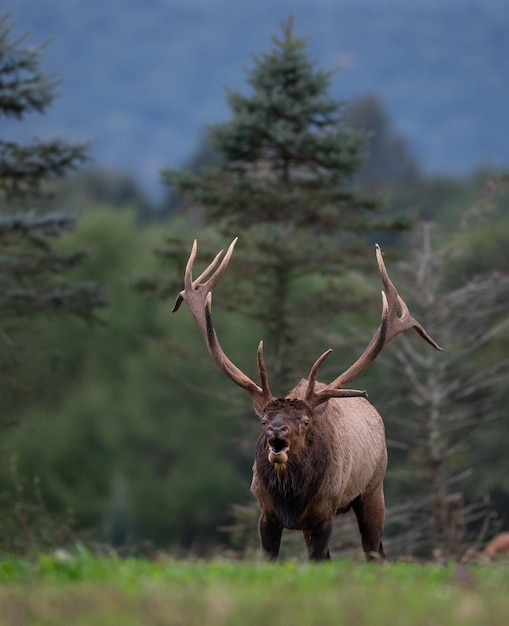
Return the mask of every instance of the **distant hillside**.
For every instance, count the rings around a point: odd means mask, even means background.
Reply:
[[[305,0],[257,0],[139,0],[15,0],[10,16],[18,23],[18,31],[32,30],[28,41],[35,46],[51,37],[44,66],[63,80],[60,97],[49,115],[32,117],[21,124],[2,120],[3,137],[60,136],[96,141],[93,154],[97,164],[132,172],[153,191],[158,187],[158,170],[163,166],[178,166],[191,154],[206,126],[228,118],[224,88],[247,90],[242,68],[250,64],[250,55],[262,53],[270,47],[270,34],[279,34],[281,21],[293,12],[297,34],[308,36],[312,55],[323,69],[344,66],[333,87],[335,97],[350,99],[372,92],[379,94],[396,128],[406,136],[426,170],[462,173],[483,164],[509,166],[509,80],[509,2],[505,0]]]

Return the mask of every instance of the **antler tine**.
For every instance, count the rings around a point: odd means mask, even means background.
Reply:
[[[197,241],[198,240],[194,239],[191,252],[186,265],[184,276],[184,289],[178,295],[171,312],[176,312],[180,307],[184,300],[184,296],[186,289],[192,289],[194,285],[193,284],[192,273],[195,257],[196,259],[197,247]],[[211,265],[200,275],[200,279],[207,272]],[[218,255],[222,254],[221,250]]]
[[[378,265],[385,291],[382,291],[382,311],[380,324],[375,334],[362,354],[347,370],[319,392],[313,392],[316,376],[315,365],[319,366],[325,357],[323,354],[312,369],[313,381],[311,373],[307,394],[310,398],[314,398],[314,406],[332,397],[339,397],[333,392],[338,391],[350,391],[343,388],[346,384],[354,379],[369,366],[387,343],[398,334],[407,330],[413,328],[429,343],[436,349],[441,351],[442,349],[429,335],[420,323],[412,317],[406,304],[399,295],[386,270],[380,246],[376,244],[376,256]]]
[[[222,249],[197,279],[193,280],[192,271],[197,252],[197,241],[193,242],[191,253],[186,266],[184,280],[184,288],[177,297],[173,311],[177,311],[181,304],[185,300],[193,316],[204,339],[208,350],[217,366],[235,383],[249,392],[258,407],[262,406],[272,398],[268,384],[267,374],[260,347],[258,354],[258,362],[262,384],[261,388],[237,367],[226,355],[222,349],[213,326],[211,309],[212,305],[212,292],[223,274],[230,260],[238,238],[234,238],[219,265],[216,269],[217,264],[223,253]]]
[[[205,279],[208,274],[212,271],[217,264],[223,253],[223,250],[220,250],[217,254],[213,260],[205,270],[201,273],[199,277],[193,280],[193,286],[198,283]]]
[[[308,404],[314,392],[314,389],[319,369],[327,357],[332,353],[333,349],[328,349],[316,360],[311,369],[308,379],[308,384],[305,396],[305,400]]]
[[[191,253],[186,266],[184,278],[184,284],[185,288],[177,297],[172,312],[176,312],[184,300],[185,289],[189,289],[194,288],[209,275],[216,266],[224,251],[223,248],[218,252],[213,260],[201,274],[195,279],[192,278],[192,272],[197,252],[197,242],[196,238],[193,242]],[[219,279],[222,275],[231,257],[233,250],[238,238],[235,238],[230,245],[226,254],[220,266],[212,277],[205,284],[209,284],[209,291],[213,290]]]
[[[324,352],[315,362],[311,369],[309,376],[309,380],[315,382],[317,377],[318,371],[325,359],[334,351],[330,348]]]
[[[376,243],[376,256],[379,269],[384,287],[387,293],[388,305],[388,325],[387,334],[384,343],[388,342],[396,335],[412,327],[430,344],[439,351],[444,351],[430,336],[420,323],[411,315],[407,305],[398,293],[387,272],[380,246]],[[401,312],[398,317],[398,310]]]
[[[223,274],[226,268],[230,261],[235,246],[238,240],[238,237],[235,237],[231,243],[221,263],[217,269],[207,282],[209,286],[210,291],[212,291]],[[212,267],[214,267],[222,252],[222,249],[202,275],[204,274],[206,275]]]
[[[197,240],[194,238],[191,252],[188,260],[186,265],[184,277],[184,285],[185,289],[188,288],[192,288],[193,279],[192,278],[192,272],[197,252]]]
[[[223,253],[223,249],[220,250],[212,261],[202,273],[197,278],[193,280],[192,275],[192,271],[197,251],[197,241],[196,238],[193,242],[192,250],[186,266],[185,275],[185,287],[194,287],[201,282],[210,274],[217,264]],[[239,238],[235,238],[230,245],[226,254],[216,271],[205,284],[209,283],[209,290],[212,291],[216,285],[219,279],[222,275],[232,255],[234,246]]]
[[[269,385],[267,372],[263,354],[263,339],[259,344],[257,352],[257,356],[258,366],[260,378],[262,389],[266,397],[273,397]]]
[[[332,349],[328,349],[317,359],[311,369],[308,380],[308,384],[304,399],[312,408],[322,403],[326,400],[332,397],[340,397],[344,398],[351,397],[367,397],[367,393],[365,391],[349,389],[336,389],[328,388],[319,392],[315,392],[315,385],[319,369],[326,358],[330,355],[333,350]]]

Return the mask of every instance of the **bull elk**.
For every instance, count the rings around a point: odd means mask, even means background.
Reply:
[[[330,559],[329,542],[334,516],[352,509],[356,516],[366,560],[385,559],[382,540],[385,511],[383,485],[387,464],[387,453],[384,426],[381,416],[367,400],[366,392],[344,388],[371,364],[387,342],[400,333],[413,328],[437,350],[442,350],[413,317],[388,276],[380,247],[376,244],[376,257],[383,284],[381,322],[376,332],[361,356],[343,373],[327,385],[317,381],[319,368],[332,350],[327,350],[315,362],[307,379],[303,379],[283,398],[275,398],[270,389],[263,353],[263,341],[259,345],[257,355],[260,385],[254,382],[227,357],[220,345],[212,322],[211,305],[212,293],[230,261],[237,238],[222,257],[222,249],[198,278],[193,279],[193,267],[198,247],[195,240],[185,271],[184,289],[178,295],[173,311],[186,301],[216,365],[235,383],[247,391],[253,399],[254,408],[261,420],[262,429],[256,448],[251,489],[260,506],[259,534],[262,549],[269,558],[277,559],[283,528],[302,530],[310,560]]]

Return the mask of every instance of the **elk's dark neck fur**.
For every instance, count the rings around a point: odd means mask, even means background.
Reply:
[[[288,461],[283,467],[275,466],[269,462],[267,454],[268,450],[267,436],[263,435],[259,438],[255,455],[258,478],[264,485],[272,501],[272,505],[281,521],[282,525],[291,529],[305,511],[313,497],[319,492],[326,470],[330,463],[330,448],[324,439],[323,434],[314,430],[308,434],[306,446],[301,455],[290,454]]]

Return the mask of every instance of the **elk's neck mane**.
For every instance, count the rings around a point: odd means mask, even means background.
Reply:
[[[272,501],[272,505],[284,526],[290,528],[294,525],[304,512],[315,495],[319,492],[325,477],[325,472],[330,465],[331,451],[324,433],[319,429],[314,428],[308,435],[306,446],[298,456],[290,453],[288,461],[284,467],[276,467],[267,459],[268,444],[266,436],[262,435],[258,441],[255,457],[258,477]]]

